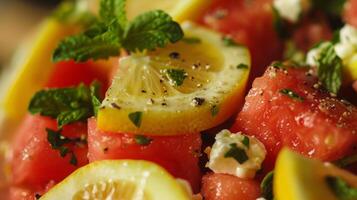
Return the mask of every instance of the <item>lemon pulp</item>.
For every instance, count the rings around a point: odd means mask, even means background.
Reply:
[[[165,48],[143,54],[133,54],[120,60],[119,68],[111,86],[107,92],[106,97],[98,114],[97,124],[100,129],[108,131],[132,133],[142,133],[152,135],[172,135],[194,133],[213,127],[224,121],[237,111],[243,100],[245,87],[249,73],[250,59],[248,50],[242,46],[226,46],[220,34],[187,22],[182,26],[187,38],[195,38],[195,44],[184,40]],[[177,83],[170,75],[170,70],[175,72],[181,81]],[[130,117],[132,113],[140,114],[137,124]]]

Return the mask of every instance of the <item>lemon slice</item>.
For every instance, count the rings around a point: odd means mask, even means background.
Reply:
[[[200,27],[188,22],[182,25],[186,39],[175,44],[170,45],[165,48],[144,54],[135,54],[122,58],[119,62],[119,68],[111,86],[107,92],[106,96],[98,115],[98,127],[103,130],[110,131],[132,133],[144,133],[150,135],[172,135],[193,133],[208,129],[217,125],[224,121],[237,111],[244,97],[244,92],[249,73],[250,57],[248,50],[242,46],[227,46],[221,35],[205,28]]]
[[[131,200],[161,200],[165,199],[176,200],[190,200],[188,193],[171,175],[158,165],[147,161],[131,160],[107,160],[105,161],[98,161],[85,166],[77,170],[54,187],[39,199],[44,200],[80,200],[84,199],[89,200],[104,199]]]
[[[306,158],[287,149],[283,149],[280,153],[277,160],[274,176],[274,195],[277,200],[323,200],[338,200],[327,184],[326,179],[327,176],[340,177],[352,187],[357,188],[357,177],[354,175],[348,172],[338,168],[328,163],[323,163],[319,161]]]
[[[131,19],[140,14],[150,10],[160,9],[163,10],[172,16],[175,21],[182,22],[186,20],[193,20],[197,18],[210,4],[212,0],[157,0],[153,1],[143,0],[128,0],[126,4],[128,18]]]
[[[13,62],[9,68],[11,71],[4,73],[6,75],[0,83],[0,104],[6,116],[11,119],[18,119],[26,113],[28,104],[30,99],[35,92],[43,87],[55,65],[51,61],[51,55],[59,40],[73,32],[73,28],[71,27],[62,25],[54,19],[48,18],[38,27],[36,34],[20,47],[18,51],[13,58]]]

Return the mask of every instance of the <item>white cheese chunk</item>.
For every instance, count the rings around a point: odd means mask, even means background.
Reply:
[[[255,174],[261,167],[261,165],[264,160],[266,155],[266,151],[264,145],[258,140],[254,137],[246,136],[240,133],[233,134],[227,130],[223,130],[215,136],[216,140],[211,149],[209,155],[209,161],[206,166],[216,173],[221,173],[230,174],[242,178],[254,178]],[[235,146],[241,150],[244,150],[247,158],[244,162],[240,163],[234,158],[230,156],[225,156],[232,148],[232,146]],[[249,145],[246,144],[247,139],[249,141]]]
[[[309,1],[307,0],[274,0],[273,5],[274,7],[278,12],[282,18],[294,23],[297,22],[298,22],[300,16],[303,11],[308,9],[309,5]]]

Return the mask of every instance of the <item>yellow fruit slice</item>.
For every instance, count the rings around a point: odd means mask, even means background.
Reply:
[[[98,115],[98,127],[103,130],[130,133],[142,133],[150,135],[172,135],[194,133],[214,127],[224,121],[237,111],[243,101],[245,88],[249,73],[250,65],[250,56],[247,48],[237,45],[227,44],[220,34],[190,23],[186,23],[182,25],[185,35],[185,39],[177,43],[155,51],[142,54],[134,54],[120,59],[119,68],[111,86],[107,93]]]
[[[127,9],[128,19],[132,19],[136,16],[147,11],[159,9],[163,10],[172,16],[175,21],[182,22],[186,20],[192,20],[198,17],[210,4],[212,0],[157,0],[153,1],[143,0],[127,0]]]
[[[84,199],[91,200],[99,199],[136,200],[190,200],[188,193],[185,190],[171,175],[158,165],[147,161],[121,160],[107,160],[105,161],[98,161],[85,166],[77,170],[61,182],[39,199],[44,200],[80,200]]]
[[[54,67],[54,63],[51,62],[52,53],[61,38],[72,33],[73,33],[73,28],[61,24],[54,19],[48,18],[40,25],[34,37],[29,39],[24,45],[20,47],[18,52],[14,56],[12,65],[10,67],[10,71],[5,73],[6,75],[0,84],[0,104],[6,116],[11,119],[19,119],[26,113],[28,104],[30,99],[34,93],[43,87]]]
[[[352,187],[357,188],[357,176],[336,167],[331,164],[322,162],[304,157],[287,149],[283,149],[280,153],[277,160],[274,175],[274,194],[276,200],[327,200],[338,200],[338,199],[328,185],[326,179],[329,176],[337,177],[341,178],[345,181]]]
[[[357,55],[354,55],[344,67],[343,69],[344,71],[344,76],[345,76],[348,81],[349,79],[349,84],[352,81],[357,80]]]

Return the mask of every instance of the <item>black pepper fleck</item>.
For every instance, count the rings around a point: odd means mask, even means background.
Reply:
[[[180,54],[177,52],[171,52],[169,55],[170,58],[175,59],[179,59],[180,58]]]

